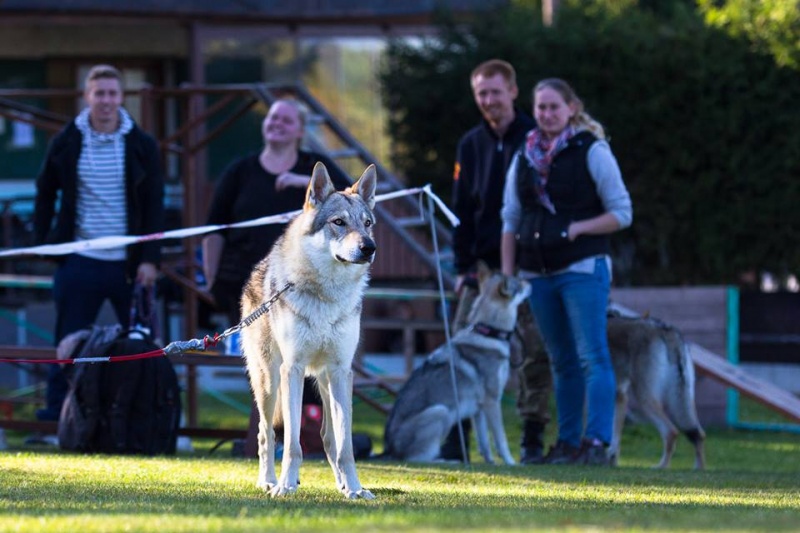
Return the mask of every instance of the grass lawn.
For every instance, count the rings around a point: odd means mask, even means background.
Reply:
[[[672,467],[664,472],[649,469],[660,457],[660,440],[651,426],[626,427],[619,469],[566,466],[509,467],[485,465],[476,457],[472,466],[406,464],[365,461],[357,464],[362,483],[378,497],[373,501],[347,501],[334,487],[331,469],[322,461],[305,461],[301,470],[301,486],[296,496],[272,500],[255,487],[257,461],[231,457],[228,443],[209,454],[215,442],[194,441],[194,451],[167,458],[81,456],[23,444],[23,435],[10,435],[11,449],[0,453],[0,531],[159,531],[370,531],[374,532],[579,530],[726,531],[800,531],[800,434],[710,429],[706,445],[708,469],[702,473],[691,470],[693,455],[688,441],[680,440]],[[247,415],[208,396],[200,403],[204,426],[245,427]],[[356,403],[354,430],[372,435],[376,451],[380,451],[383,417],[362,403]],[[519,426],[510,396],[506,400],[506,422],[513,453],[519,454]],[[246,395],[237,399],[246,404]]]

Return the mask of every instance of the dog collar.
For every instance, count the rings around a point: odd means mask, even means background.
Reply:
[[[502,340],[509,341],[514,331],[501,330],[483,323],[477,323],[471,326],[471,330],[481,335]]]

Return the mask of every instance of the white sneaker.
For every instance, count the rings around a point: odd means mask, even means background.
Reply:
[[[46,435],[41,438],[43,444],[49,445],[51,446],[58,447],[59,445],[59,441],[57,435]]]
[[[59,443],[57,435],[50,435],[34,434],[27,438],[24,442],[25,445],[45,445],[58,447]]]
[[[187,436],[178,436],[176,444],[176,450],[183,452],[193,452],[194,450],[193,445],[191,439]]]

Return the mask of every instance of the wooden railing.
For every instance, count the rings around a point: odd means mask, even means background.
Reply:
[[[198,423],[198,396],[197,371],[199,367],[220,367],[241,368],[243,363],[239,357],[222,356],[213,352],[211,355],[189,354],[169,356],[174,365],[185,365],[186,426],[179,430],[180,435],[226,439],[244,437],[247,429],[202,428]],[[442,331],[442,322],[435,320],[409,320],[365,317],[362,321],[363,330],[402,331],[402,339],[405,376],[411,373],[416,352],[415,340],[418,331],[429,332]],[[368,389],[377,389],[388,395],[392,401],[396,393],[396,382],[368,370],[358,360],[353,365],[354,375],[354,395],[384,414],[388,413],[389,405],[374,400]],[[441,297],[438,290],[420,289],[369,288],[365,298],[395,301],[436,300]],[[0,359],[55,359],[54,347],[36,347],[12,345],[0,345]],[[14,276],[8,275],[1,278],[2,286],[48,289],[52,286],[52,278],[45,276]],[[0,428],[30,431],[54,432],[57,426],[52,422],[12,419],[0,419]],[[196,290],[195,286],[173,268],[168,267],[164,269],[166,275],[186,288]],[[450,300],[454,298],[452,293],[446,293],[445,297]],[[203,292],[197,296],[203,300],[208,298]],[[5,400],[0,397],[0,404]]]

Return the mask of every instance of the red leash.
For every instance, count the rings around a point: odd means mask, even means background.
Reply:
[[[158,357],[166,355],[165,349],[161,349],[139,354],[114,356],[74,358],[64,359],[0,359],[0,363],[19,363],[50,364],[54,363],[63,364],[93,363],[102,362],[118,362]]]
[[[0,363],[69,364],[105,362],[117,362],[180,354],[190,351],[205,351],[210,346],[215,346],[225,338],[247,326],[267,312],[273,303],[285,292],[293,287],[293,283],[288,283],[269,300],[263,303],[253,312],[238,324],[225,330],[222,334],[216,333],[212,336],[207,335],[202,339],[192,339],[188,341],[175,341],[169,344],[165,348],[140,354],[99,357],[87,357],[64,359],[0,359]]]

